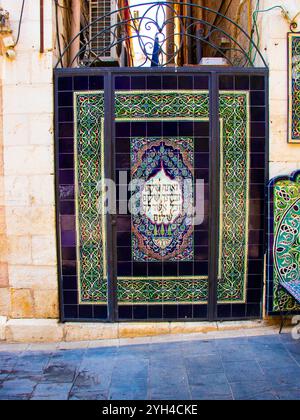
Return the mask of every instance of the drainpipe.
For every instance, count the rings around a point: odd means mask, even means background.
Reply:
[[[71,5],[72,14],[71,27],[71,40],[75,38],[78,34],[80,32],[81,12],[81,1],[79,0],[72,0]],[[77,37],[70,47],[70,61],[72,67],[77,67],[77,60],[73,61],[75,58],[80,49],[80,37]]]
[[[45,51],[44,46],[44,0],[40,0],[40,52],[42,55]]]

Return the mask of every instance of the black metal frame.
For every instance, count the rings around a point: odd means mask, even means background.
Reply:
[[[115,138],[114,110],[112,97],[114,97],[113,74],[127,75],[139,74],[143,75],[156,74],[167,74],[186,75],[190,74],[205,75],[210,76],[210,133],[211,139],[219,139],[219,77],[224,76],[263,76],[265,80],[265,94],[266,114],[265,125],[266,139],[265,162],[265,186],[269,180],[269,146],[268,103],[269,99],[268,84],[268,68],[208,67],[194,69],[190,67],[178,68],[99,68],[58,69],[54,70],[55,87],[55,155],[56,194],[57,257],[58,261],[58,275],[60,295],[61,313],[60,318],[62,322],[70,321],[74,322],[87,321],[113,322],[118,321],[116,286],[116,263],[117,259],[116,250],[116,235],[115,216],[109,216],[107,220],[108,238],[108,282],[109,286],[108,295],[108,316],[106,320],[65,317],[63,310],[62,264],[60,227],[59,218],[60,214],[58,189],[59,163],[58,138],[58,79],[62,77],[85,76],[95,76],[104,75],[105,85],[105,120],[112,122],[105,125],[105,137],[106,175],[114,180],[115,166],[115,143],[111,140]],[[218,173],[220,150],[218,141],[212,141],[213,149],[210,154],[210,240],[209,271],[209,290],[208,321],[225,320],[237,320],[246,319],[238,317],[224,318],[217,315],[217,270],[215,261],[218,254],[219,207],[214,204],[219,203],[220,191],[218,179],[214,174]],[[267,199],[265,205],[265,216],[264,233],[265,243],[264,250],[268,249],[266,239],[267,231]],[[163,323],[174,319],[163,319]],[[198,321],[204,319],[192,319],[189,321]],[[176,321],[186,321],[186,319],[177,319]],[[267,197],[267,187],[264,195]],[[140,322],[137,318],[134,322]],[[248,319],[253,318],[249,315]],[[139,320],[144,322],[148,320]]]

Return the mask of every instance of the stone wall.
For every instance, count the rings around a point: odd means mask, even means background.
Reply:
[[[52,82],[53,48],[52,0],[45,0],[45,54],[39,53],[40,37],[39,4],[36,0],[26,0],[20,38],[16,51],[17,56],[15,61],[10,61],[1,56],[0,66],[2,86],[2,121],[0,147],[0,232],[1,239],[0,256],[0,314],[13,318],[58,318],[58,294],[55,237],[53,123],[53,86]],[[22,0],[7,1],[0,2],[2,6],[10,12],[10,22],[16,38]]]
[[[287,143],[287,114],[288,100],[287,47],[287,32],[289,32],[289,25],[283,18],[279,9],[278,9],[259,15],[259,20],[261,36],[261,50],[264,54],[270,69],[270,177],[281,175],[286,175],[300,168],[300,145],[290,144]],[[300,0],[284,0],[278,3],[283,6],[289,13],[292,18],[300,11]],[[271,0],[261,0],[260,9],[266,9],[273,6],[277,3]],[[297,20],[300,30],[300,17]]]
[[[3,121],[2,114],[3,116],[2,97],[2,82],[0,88],[0,314],[7,314],[9,311],[10,299],[9,288],[7,256],[7,238],[6,233],[5,210],[5,203],[4,180],[4,165],[3,142]]]

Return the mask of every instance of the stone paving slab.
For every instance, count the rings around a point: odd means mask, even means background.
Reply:
[[[93,342],[22,345],[0,344],[0,400],[168,400],[287,400],[300,400],[300,340],[295,341],[289,332],[280,336],[275,329],[267,329],[263,335],[261,329],[256,336],[251,330],[231,333],[225,331],[217,335],[209,334],[199,334],[132,339],[119,339],[106,342]]]

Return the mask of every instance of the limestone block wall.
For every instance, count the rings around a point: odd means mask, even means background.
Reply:
[[[2,116],[3,112],[2,101],[2,85],[0,85],[0,313],[6,313],[8,308],[10,299],[8,287],[9,283],[8,278],[7,249],[6,225],[5,218],[5,203],[4,180],[4,166],[3,143],[3,120]]]
[[[39,54],[40,38],[40,18],[39,3],[35,0],[26,0],[19,43],[16,48],[17,58],[12,62],[1,56],[0,60],[1,95],[0,158],[0,315],[12,318],[58,318],[58,293],[55,236],[53,123],[53,7],[52,0],[45,0],[45,54]],[[10,12],[10,21],[16,39],[22,0],[2,0],[0,5]]]
[[[259,14],[259,20],[261,36],[261,49],[266,57],[270,70],[270,171],[270,177],[288,174],[295,170],[300,169],[300,145],[290,144],[287,143],[287,130],[288,84],[287,61],[288,52],[287,45],[287,32],[289,32],[289,25],[283,18],[279,9],[276,9],[267,13]],[[283,0],[279,2],[272,0],[261,0],[260,9],[266,9],[278,4],[283,6],[289,13],[292,18],[300,11],[300,0]],[[297,20],[300,29],[300,16]]]

